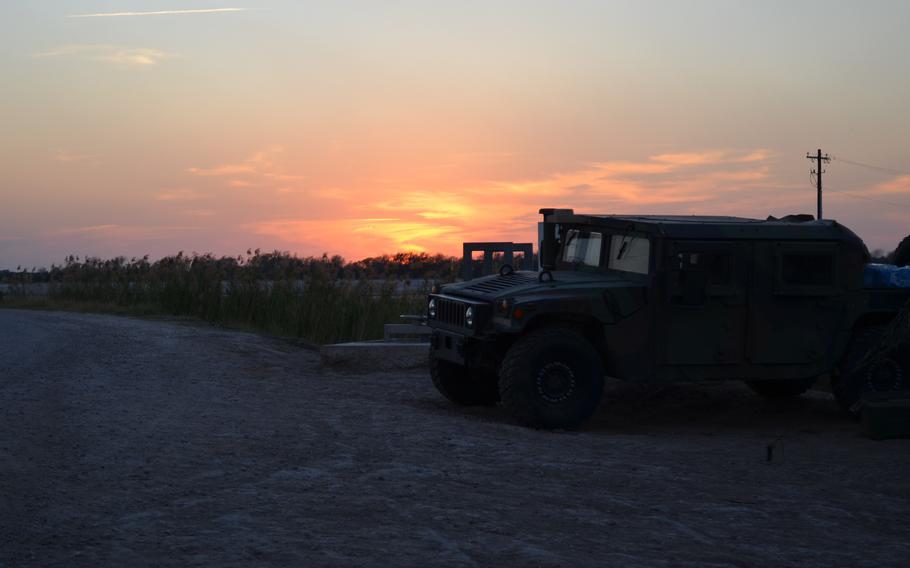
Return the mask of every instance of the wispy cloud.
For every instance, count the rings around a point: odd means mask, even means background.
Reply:
[[[230,7],[228,8],[192,9],[133,12],[119,12],[97,13],[68,15],[67,18],[98,18],[121,17],[156,16],[167,15],[202,14],[239,12],[248,11],[248,8],[238,8]]]
[[[64,149],[59,149],[54,154],[53,159],[58,162],[65,164],[84,164],[92,166],[96,166],[101,164],[100,156],[92,154],[84,154]]]
[[[910,175],[900,175],[889,181],[877,185],[873,187],[871,193],[882,194],[906,195],[910,194]]]
[[[33,57],[41,58],[60,57],[75,57],[93,61],[99,61],[124,66],[156,66],[164,60],[176,57],[177,55],[156,49],[148,48],[131,47],[103,44],[92,44],[90,45],[67,45],[42,52],[34,53]]]
[[[71,228],[67,228],[56,230],[50,233],[51,236],[91,235],[101,235],[108,234],[122,227],[120,225],[112,224],[102,224],[100,225],[95,225]]]
[[[737,153],[730,150],[715,150],[700,152],[670,153],[651,156],[652,161],[669,164],[675,166],[697,166],[739,163],[748,163],[765,161],[771,153],[763,149],[757,149],[745,154]]]
[[[178,189],[171,189],[160,191],[155,195],[155,199],[159,201],[188,201],[200,199],[204,196],[199,192],[193,189],[185,189],[182,188]]]
[[[200,218],[204,218],[216,216],[218,212],[208,209],[188,209],[190,210],[179,211],[179,214],[191,217]]]
[[[51,238],[68,237],[94,239],[165,239],[174,232],[198,230],[198,227],[186,226],[131,226],[116,224],[101,224],[96,225],[58,229],[45,234],[44,237]]]
[[[239,162],[221,164],[206,168],[192,167],[188,169],[191,174],[204,177],[229,177],[228,186],[238,188],[261,187],[271,187],[278,190],[283,189],[274,185],[279,182],[293,182],[303,180],[303,176],[286,173],[280,162],[281,155],[284,151],[284,147],[280,145],[273,145],[256,152],[251,156]]]

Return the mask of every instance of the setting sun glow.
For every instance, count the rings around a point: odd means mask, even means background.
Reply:
[[[835,157],[826,170],[826,214],[856,230],[872,248],[893,249],[910,221],[910,116],[903,110],[910,97],[906,4],[892,3],[858,13],[850,3],[578,2],[500,0],[488,2],[315,2],[268,0],[231,5],[191,0],[153,2],[84,0],[69,2],[9,2],[0,7],[3,145],[0,154],[0,268],[57,263],[67,255],[165,255],[181,250],[233,254],[251,247],[357,258],[396,251],[459,252],[463,241],[533,241],[540,206],[601,213],[727,214],[756,217],[815,212],[815,197],[805,153],[821,147]],[[826,28],[807,33],[817,7],[827,11]],[[849,161],[883,165],[880,169],[858,168]],[[857,41],[856,28],[876,30]]]

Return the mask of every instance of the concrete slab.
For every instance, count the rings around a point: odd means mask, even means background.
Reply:
[[[429,350],[429,343],[414,341],[389,341],[381,340],[327,345],[321,347],[320,352],[322,365],[341,369],[366,372],[426,368]]]

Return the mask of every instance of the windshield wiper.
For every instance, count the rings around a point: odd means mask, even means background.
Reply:
[[[617,255],[616,260],[621,260],[626,251],[628,246],[631,242],[631,239],[627,241],[626,239],[626,235],[623,235],[623,239],[619,250]]]

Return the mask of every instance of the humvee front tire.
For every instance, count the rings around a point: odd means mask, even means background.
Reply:
[[[554,328],[538,330],[518,339],[507,352],[500,367],[499,387],[502,405],[520,424],[539,429],[573,428],[582,424],[597,410],[603,394],[604,384],[603,371],[599,355],[585,337],[571,330]]]
[[[463,406],[495,406],[499,400],[499,395],[496,378],[491,374],[486,374],[476,370],[447,361],[440,360],[431,352],[429,359],[429,369],[433,384],[442,395],[453,403]]]
[[[878,392],[885,392],[907,388],[910,377],[910,366],[906,360],[900,360],[896,352],[886,353],[875,361],[866,361],[866,355],[880,343],[888,327],[881,325],[873,325],[861,328],[855,331],[840,363],[832,375],[832,391],[840,407],[852,416],[858,416],[860,412],[859,405],[863,395]]]
[[[800,396],[810,389],[816,381],[814,377],[810,379],[780,379],[766,380],[746,381],[746,384],[756,393],[766,398],[779,400],[783,399],[794,398]]]

